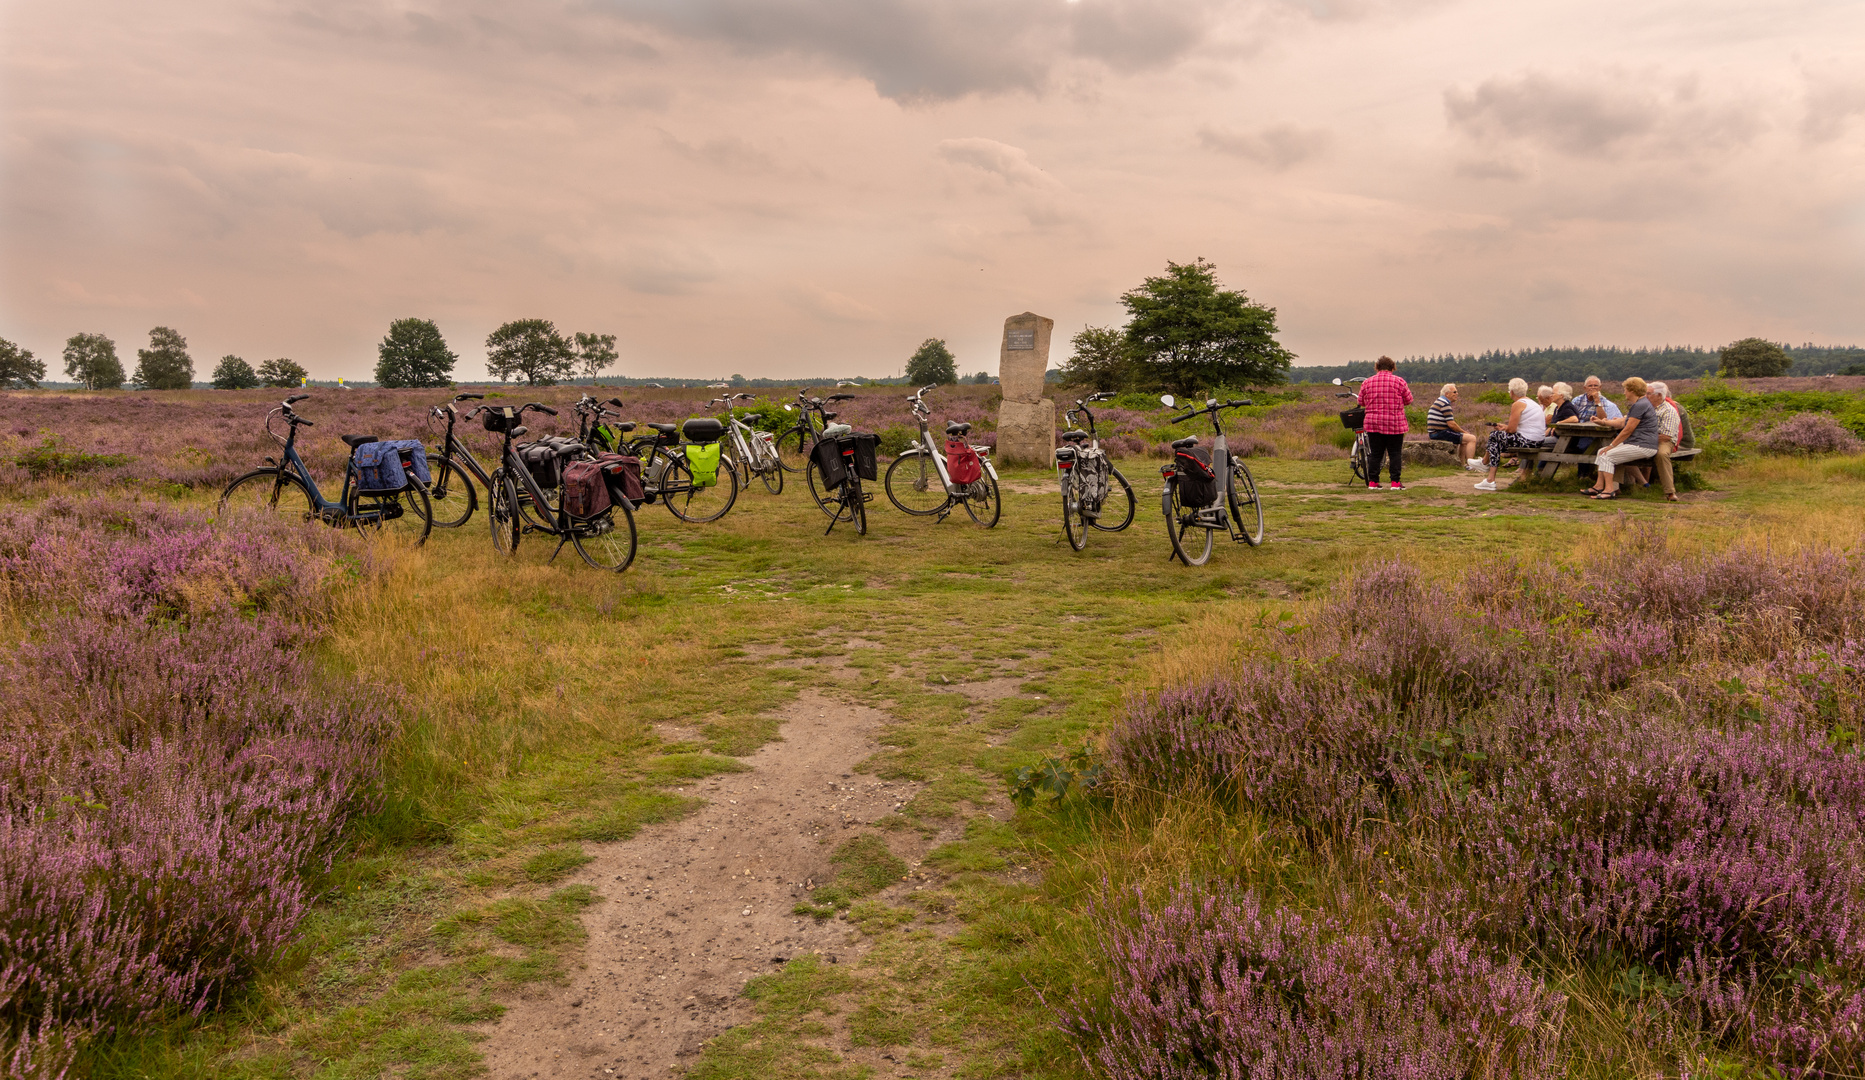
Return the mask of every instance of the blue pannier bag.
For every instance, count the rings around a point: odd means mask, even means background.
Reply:
[[[408,486],[408,471],[425,486],[430,480],[425,451],[419,440],[394,440],[368,443],[356,448],[353,453],[353,460],[359,472],[359,489],[367,491],[398,491]]]

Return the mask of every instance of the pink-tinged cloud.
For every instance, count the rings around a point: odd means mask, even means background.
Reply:
[[[564,329],[616,333],[624,374],[890,374],[925,337],[946,337],[966,371],[993,367],[1003,317],[1035,309],[1069,330],[1119,321],[1118,295],[1171,260],[1212,259],[1227,282],[1274,306],[1301,362],[1554,343],[1715,344],[1752,333],[1794,341],[1865,342],[1865,7],[1852,3],[1390,0],[564,0],[517,7],[484,0],[223,0],[154,5],[107,0],[3,0],[0,15],[0,335],[53,357],[74,332],[108,332],[127,354],[158,323],[187,334],[203,372],[221,354],[298,358],[320,376],[368,377],[378,340],[394,317],[434,317],[476,376],[486,334],[508,318],[547,316]]]

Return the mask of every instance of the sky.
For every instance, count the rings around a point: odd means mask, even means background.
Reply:
[[[964,372],[995,371],[1003,319],[1028,309],[1057,320],[1053,366],[1081,327],[1124,322],[1119,296],[1173,261],[1210,260],[1224,284],[1278,310],[1282,341],[1306,364],[1538,345],[1717,345],[1752,334],[1790,343],[1865,344],[1865,2],[1694,0],[536,0],[0,0],[0,336],[35,350],[59,378],[64,339],[79,332],[109,333],[130,365],[156,324],[186,336],[201,379],[221,355],[295,358],[320,378],[368,378],[390,320],[431,317],[461,357],[457,376],[480,377],[486,335],[507,319],[550,318],[560,330],[616,334],[620,375],[789,377],[897,374],[922,339],[945,338]]]

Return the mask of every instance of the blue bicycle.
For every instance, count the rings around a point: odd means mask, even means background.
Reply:
[[[406,483],[396,490],[371,490],[362,488],[362,473],[353,456],[359,447],[378,441],[374,435],[345,435],[340,437],[353,451],[339,498],[334,502],[323,496],[295,447],[299,427],[315,425],[295,413],[292,406],[311,395],[293,395],[266,415],[265,430],[283,449],[282,459],[266,458],[266,465],[231,481],[221,496],[217,515],[224,520],[229,511],[300,512],[304,520],[319,520],[334,527],[353,527],[368,534],[394,538],[415,547],[425,542],[432,528],[432,509],[427,489],[405,464]],[[274,417],[281,417],[289,428],[282,438],[273,428]]]

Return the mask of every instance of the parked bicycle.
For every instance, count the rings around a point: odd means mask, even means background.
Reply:
[[[514,441],[529,433],[521,421],[527,411],[556,416],[558,411],[536,402],[515,408],[483,406],[471,415],[484,415],[484,428],[501,436],[500,467],[491,474],[488,490],[488,520],[495,549],[511,557],[526,533],[535,532],[559,538],[548,561],[553,561],[567,542],[590,567],[621,573],[633,562],[639,541],[629,499],[620,497],[585,498],[582,508],[574,507],[565,486],[565,466],[576,458],[593,457],[587,444],[557,436],[520,445]]]
[[[863,481],[877,478],[879,436],[868,433],[857,433],[846,423],[831,423],[825,427],[812,449],[808,475],[812,478],[812,491],[821,490],[818,502],[830,519],[825,536],[840,522],[849,521],[855,524],[858,535],[865,535],[867,528],[866,505],[873,495],[864,491]]]
[[[1361,482],[1369,482],[1371,466],[1371,454],[1370,443],[1365,428],[1365,410],[1357,404],[1357,393],[1339,393],[1335,398],[1355,400],[1355,406],[1340,413],[1342,425],[1355,433],[1350,455],[1350,468],[1354,477]],[[1345,386],[1364,383],[1364,376],[1346,380]],[[1343,386],[1343,381],[1337,377],[1332,381],[1335,386]]]
[[[462,393],[443,405],[430,407],[430,417],[446,422],[445,432],[435,451],[435,460],[432,468],[433,482],[429,488],[435,528],[456,528],[465,524],[477,509],[478,496],[473,480],[477,478],[478,486],[489,488],[490,476],[463,441],[455,435],[455,424],[462,417],[456,407],[459,402],[483,400],[483,394]]]
[[[362,448],[381,441],[374,435],[344,435],[339,437],[352,451],[337,500],[326,499],[295,447],[299,428],[315,426],[313,422],[297,415],[292,406],[312,395],[293,395],[265,415],[264,430],[282,449],[281,458],[265,458],[265,465],[235,479],[222,491],[217,514],[223,519],[229,511],[254,510],[303,514],[304,520],[318,519],[331,526],[351,526],[367,534],[389,537],[417,546],[424,543],[432,528],[432,511],[427,489],[417,472],[425,467],[425,455],[417,441],[390,443],[372,452]],[[273,429],[273,417],[281,417],[289,429],[283,437]]]
[[[800,390],[797,403],[785,403],[784,410],[798,414],[797,423],[775,436],[775,445],[784,469],[795,472],[799,467],[807,470],[810,451],[822,428],[835,419],[836,413],[825,411],[830,403],[853,399],[854,395],[845,393],[833,394],[825,398],[813,397]],[[784,461],[785,455],[794,455],[803,461],[803,466],[793,466]]]
[[[1063,503],[1063,521],[1066,537],[1075,551],[1084,550],[1089,528],[1113,532],[1124,530],[1133,521],[1135,504],[1130,484],[1099,447],[1094,417],[1087,405],[1114,397],[1111,393],[1098,393],[1077,401],[1063,414],[1067,428],[1061,435],[1064,445],[1055,450],[1057,472]],[[1086,430],[1079,429],[1077,415],[1086,417]]]
[[[1263,512],[1254,480],[1242,460],[1230,456],[1220,417],[1222,410],[1252,405],[1249,399],[1220,402],[1210,398],[1204,406],[1169,421],[1178,424],[1208,413],[1215,436],[1210,452],[1200,449],[1197,435],[1172,442],[1174,461],[1161,469],[1165,484],[1161,505],[1174,556],[1186,565],[1203,565],[1211,555],[1215,530],[1224,529],[1233,541],[1258,546],[1263,540]],[[1195,555],[1186,538],[1193,529],[1203,530],[1203,545]],[[1159,398],[1168,408],[1180,407],[1170,393]]]
[[[753,475],[757,476],[771,494],[781,494],[784,483],[784,468],[772,434],[754,429],[733,413],[733,401],[755,401],[754,394],[740,393],[709,400],[707,406],[720,405],[726,410],[723,418],[727,435],[731,438],[743,485],[749,487]]]
[[[961,505],[974,521],[990,529],[998,523],[1001,513],[997,473],[988,457],[989,447],[969,444],[970,423],[948,423],[945,428],[946,442],[943,454],[935,442],[929,427],[931,412],[923,396],[936,387],[927,386],[908,399],[919,428],[918,438],[889,465],[883,486],[890,501],[903,512],[917,516],[935,516],[939,522]]]
[[[739,489],[737,463],[721,449],[724,425],[712,418],[692,418],[680,425],[656,423],[642,425],[652,433],[640,435],[627,443],[627,452],[640,459],[641,477],[649,502],[660,499],[677,518],[692,523],[708,523],[723,517],[735,503]]]

